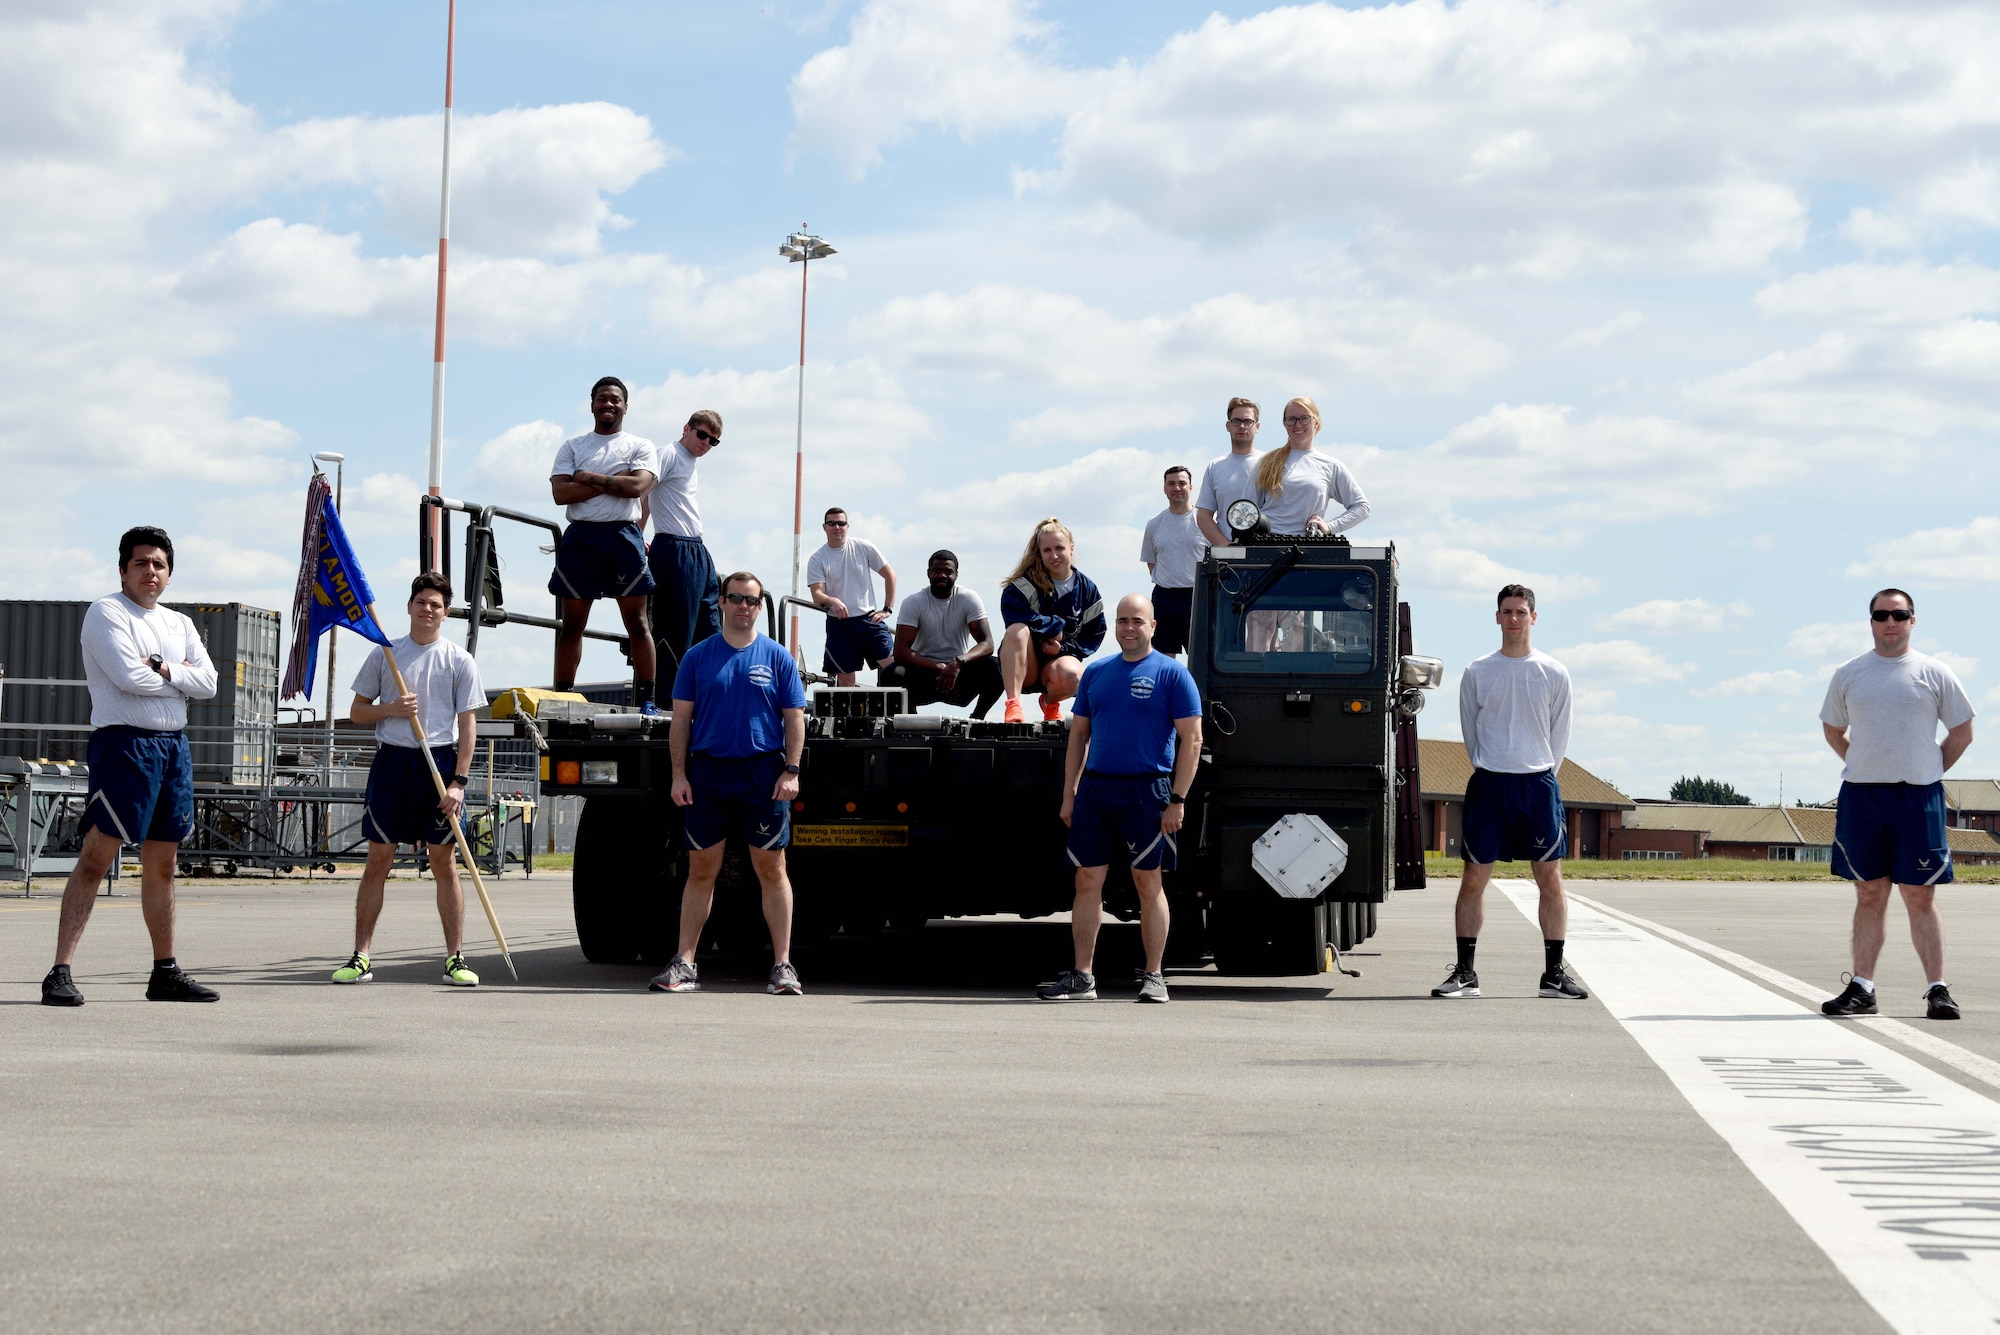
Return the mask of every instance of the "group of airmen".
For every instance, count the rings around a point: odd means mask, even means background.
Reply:
[[[1174,656],[1186,649],[1196,569],[1207,549],[1230,541],[1217,522],[1238,500],[1254,500],[1271,535],[1341,534],[1369,517],[1369,505],[1349,470],[1314,446],[1322,416],[1308,397],[1285,404],[1285,447],[1257,454],[1258,405],[1232,397],[1225,412],[1231,451],[1208,464],[1198,490],[1187,467],[1166,470],[1167,508],[1148,522],[1140,549],[1154,588],[1120,598],[1109,622],[1119,653],[1093,658],[1107,633],[1102,592],[1075,564],[1075,535],[1057,519],[1041,520],[1001,591],[1002,631],[996,646],[980,596],[962,585],[953,551],[929,556],[926,587],[895,605],[896,573],[874,544],[850,533],[848,512],[829,508],[808,572],[813,603],[828,615],[823,670],[843,686],[868,666],[915,704],[945,702],[1023,722],[1022,694],[1039,694],[1045,720],[1072,701],[1061,811],[1075,883],[1073,965],[1036,990],[1048,1002],[1095,998],[1094,951],[1109,863],[1129,860],[1140,903],[1145,964],[1137,1000],[1167,1001],[1163,959],[1169,924],[1164,888],[1201,748],[1203,708],[1191,674]],[[759,881],[775,957],[767,990],[785,996],[803,991],[789,952],[793,897],[784,862],[806,731],[804,679],[794,655],[757,631],[766,588],[750,570],[720,576],[702,538],[695,466],[723,440],[720,413],[695,411],[669,450],[622,429],[630,392],[615,376],[592,387],[594,430],[562,442],[551,471],[552,499],[568,508],[549,586],[561,603],[554,686],[572,688],[593,601],[614,598],[630,638],[636,705],[650,715],[670,703],[671,799],[682,808],[688,861],[677,953],[649,987],[668,993],[700,990],[695,955],[729,837],[743,838]],[[179,846],[193,828],[192,763],[185,737],[187,701],[213,698],[218,678],[191,620],[161,604],[175,561],[169,535],[141,526],[120,539],[120,592],[93,603],[80,636],[93,707],[83,848],[65,890],[54,965],[41,986],[45,1005],[83,1005],[70,968],[101,883],[123,845],[141,846],[142,908],[155,953],[148,1000],[211,1002],[218,994],[187,975],[175,959],[173,883]],[[1906,901],[1932,1019],[1955,1019],[1934,894],[1952,875],[1941,778],[1971,743],[1973,708],[1948,664],[1913,650],[1914,598],[1887,588],[1869,600],[1873,648],[1834,672],[1821,715],[1826,741],[1844,761],[1832,871],[1856,884],[1853,973],[1828,1016],[1876,1014],[1873,980],[1892,886]],[[452,852],[485,694],[472,656],[442,637],[452,587],[433,571],[411,581],[408,635],[371,654],[356,677],[349,717],[377,730],[363,817],[369,852],[357,896],[353,952],[331,981],[354,985],[374,978],[369,952],[398,846],[427,850],[447,949],[444,983],[478,986],[462,952],[463,901]],[[1473,770],[1465,795],[1456,961],[1434,997],[1479,997],[1474,959],[1486,885],[1499,861],[1532,864],[1546,949],[1539,996],[1586,998],[1563,964],[1567,912],[1559,863],[1569,850],[1559,781],[1570,727],[1571,681],[1562,663],[1533,647],[1534,591],[1508,583],[1495,599],[1501,647],[1467,665],[1460,686],[1460,725]],[[450,776],[439,798],[430,768]]]

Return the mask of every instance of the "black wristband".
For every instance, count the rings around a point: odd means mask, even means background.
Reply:
[[[795,776],[800,775],[802,771],[799,765],[789,763],[783,766],[783,772]]]
[[[1170,793],[1168,800],[1168,804],[1185,804],[1186,799],[1184,795],[1175,793]]]
[[[469,776],[462,774],[453,774],[447,782],[447,787],[455,785],[462,787],[469,787]]]

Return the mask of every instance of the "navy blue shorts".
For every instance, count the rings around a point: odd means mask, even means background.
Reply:
[[[1187,651],[1190,631],[1193,589],[1156,586],[1152,594],[1156,624],[1152,646],[1157,651],[1170,656]]]
[[[719,610],[719,577],[711,555],[702,540],[657,532],[651,544],[649,562],[654,584],[652,624],[656,642],[667,651],[658,670],[659,704],[667,707],[679,663],[690,648],[720,631]]]
[[[894,645],[893,631],[887,622],[878,623],[865,614],[846,618],[827,617],[822,669],[826,673],[853,673],[872,668],[884,659],[892,657]]]
[[[365,798],[364,833],[369,843],[397,845],[440,845],[454,842],[449,821],[438,805],[440,801],[421,752],[416,748],[383,743],[379,746],[370,767]],[[455,747],[431,747],[431,753],[442,776],[449,780],[456,760]]]
[[[1521,774],[1475,770],[1467,785],[1463,817],[1463,851],[1466,862],[1484,864],[1506,861],[1556,861],[1567,855],[1566,824],[1557,779],[1552,771]]]
[[[1172,871],[1176,869],[1177,837],[1163,833],[1160,826],[1171,790],[1169,775],[1110,775],[1086,771],[1079,781],[1066,846],[1070,862],[1079,868],[1108,866],[1121,844],[1135,871]]]
[[[1843,783],[1839,791],[1831,866],[1833,876],[1866,882],[1886,877],[1901,885],[1951,884],[1953,876],[1943,784]]]
[[[648,567],[648,554],[640,527],[636,522],[574,521],[567,526],[559,542],[548,590],[558,598],[590,600],[650,594],[655,583]]]
[[[88,796],[81,829],[100,829],[128,845],[148,841],[180,842],[192,832],[194,823],[193,770],[190,747],[184,733],[155,731],[123,725],[110,725],[93,730],[88,745]]]
[[[785,765],[782,751],[738,758],[719,757],[697,752],[689,756],[687,772],[694,802],[684,811],[686,844],[692,852],[718,845],[733,834],[743,838],[751,849],[782,850],[789,845],[791,804],[771,797]]]

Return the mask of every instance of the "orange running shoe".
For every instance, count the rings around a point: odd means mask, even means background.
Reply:
[[[1025,718],[1021,703],[1018,698],[1011,698],[1006,700],[1003,712],[1003,722],[1014,723],[1024,722]]]
[[[1060,721],[1060,702],[1045,694],[1041,698],[1041,705],[1044,720],[1051,722]]]

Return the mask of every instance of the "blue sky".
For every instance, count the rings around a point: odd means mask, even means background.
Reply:
[[[1900,583],[1920,599],[1920,644],[1949,653],[1983,708],[2000,702],[2000,648],[1985,609],[2000,575],[2000,504],[1989,480],[2000,351],[1997,17],[1976,5],[1550,3],[1546,0],[1291,8],[890,0],[824,5],[470,4],[460,11],[447,492],[544,510],[546,465],[600,373],[636,387],[633,427],[664,441],[695,406],[725,414],[728,444],[703,467],[703,505],[719,561],[786,575],[798,286],[775,245],[804,220],[842,251],[815,274],[807,409],[808,510],[843,503],[910,581],[932,547],[953,545],[989,597],[1034,518],[1058,513],[1079,530],[1081,564],[1110,591],[1142,587],[1136,545],[1163,467],[1223,452],[1222,402],[1313,394],[1329,419],[1320,443],[1353,466],[1376,507],[1357,540],[1397,542],[1421,647],[1456,667],[1493,646],[1492,589],[1523,577],[1542,593],[1538,643],[1569,661],[1580,696],[1574,755],[1631,793],[1658,796],[1678,773],[1714,774],[1759,797],[1829,797],[1838,774],[1814,721],[1827,670],[1863,645],[1866,593]],[[346,452],[350,523],[377,583],[391,589],[413,568],[414,495],[424,473],[443,4],[110,0],[16,5],[0,16],[0,463],[18,503],[0,538],[8,597],[85,597],[110,587],[116,533],[145,520],[183,534],[179,594],[286,605],[308,454]],[[487,635],[480,657],[490,680],[543,680],[546,641],[519,630]],[[510,603],[539,607],[546,558],[503,535]],[[1454,735],[1448,698],[1423,728]]]

